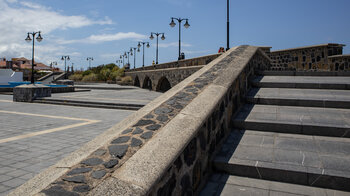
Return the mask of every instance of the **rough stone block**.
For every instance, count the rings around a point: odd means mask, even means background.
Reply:
[[[34,99],[42,97],[51,97],[51,88],[47,86],[40,84],[30,84],[28,85],[22,85],[18,86],[13,89],[13,101],[18,102],[32,102]]]
[[[72,80],[57,80],[55,83],[59,85],[74,85],[74,81]]]

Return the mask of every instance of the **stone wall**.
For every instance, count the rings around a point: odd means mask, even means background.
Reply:
[[[35,194],[44,195],[165,195],[195,194],[205,182],[210,172],[210,161],[214,155],[214,151],[228,133],[230,129],[232,116],[237,112],[249,87],[248,79],[257,67],[265,68],[270,65],[269,58],[258,47],[246,46],[239,46],[230,50],[177,85],[132,115],[64,159],[32,179],[14,191],[9,195],[31,195]]]
[[[130,72],[147,70],[162,69],[172,68],[183,67],[196,66],[201,65],[205,65],[209,63],[221,55],[222,54],[211,54],[213,55],[208,55],[194,58],[190,59],[187,59],[176,61],[160,64],[142,67],[134,69],[126,70],[126,72]]]
[[[325,44],[321,45],[317,45],[297,48],[287,49],[283,50],[273,51],[269,54],[268,54],[271,59],[271,70],[293,70],[300,71],[307,70],[314,71],[318,70],[321,71],[325,71],[330,69],[328,61],[328,58],[333,55],[341,55],[343,48],[344,44]]]
[[[170,83],[170,87],[172,87],[176,85],[203,67],[204,66],[189,66],[191,67],[170,68],[166,69],[146,70],[137,71],[131,72],[126,72],[125,75],[127,76],[131,76],[133,81],[133,85],[138,87],[145,88],[156,91],[160,91],[161,84],[166,80]]]
[[[328,57],[329,70],[330,69],[332,71],[350,71],[350,55],[336,55],[334,56]]]

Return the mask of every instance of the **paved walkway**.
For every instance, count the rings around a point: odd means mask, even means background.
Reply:
[[[115,110],[95,108],[78,107],[42,104],[12,102],[12,95],[0,95],[0,196],[5,195],[12,190],[25,182],[46,168],[54,164],[61,159],[95,137],[133,113],[133,111],[123,110]],[[88,99],[101,100],[113,102],[138,103],[142,103],[146,104],[161,94],[141,89],[134,90],[111,91],[101,90],[93,90],[89,92],[85,92],[53,94],[53,97],[68,97],[81,100]]]

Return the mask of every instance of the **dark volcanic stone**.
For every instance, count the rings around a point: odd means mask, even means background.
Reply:
[[[161,107],[156,109],[155,109],[154,113],[159,115],[163,114],[167,114],[173,111],[171,108],[167,108]]]
[[[122,136],[120,137],[119,137],[111,142],[112,144],[116,144],[125,143],[129,141],[130,137],[131,136]]]
[[[48,189],[41,191],[48,196],[63,196],[61,195],[68,196],[79,196],[79,194],[77,193],[71,192],[64,189],[62,188],[64,187],[58,186],[53,186]]]
[[[62,179],[65,181],[79,183],[86,183],[86,181],[85,176],[81,175],[76,176],[72,177],[66,177]]]
[[[165,115],[159,115],[156,119],[159,121],[164,122],[168,120],[169,118]]]
[[[101,163],[104,161],[98,158],[90,158],[88,159],[87,159],[81,162],[83,164],[89,166],[93,166],[101,164]]]
[[[144,139],[148,139],[152,137],[153,133],[154,132],[147,132],[143,134],[140,136],[140,137]]]
[[[92,169],[93,168],[76,168],[72,170],[67,173],[67,175],[72,175],[84,173],[90,172]]]
[[[131,132],[133,130],[131,129],[127,129],[123,131],[122,134],[126,134]]]
[[[143,130],[137,127],[135,130],[135,132],[134,130],[132,134],[135,134],[133,135],[138,134],[144,133],[143,132]]]
[[[99,171],[95,171],[91,173],[91,176],[96,179],[100,179],[105,176],[106,172],[105,170],[97,170]]]
[[[110,161],[104,163],[103,165],[107,168],[112,168],[116,165],[117,165],[119,161],[116,159],[113,159],[109,160]]]
[[[151,114],[146,114],[148,115],[144,116],[144,118],[149,119],[153,118],[154,116]]]
[[[131,142],[131,146],[134,147],[142,145],[142,141],[138,139],[134,138],[132,138]]]
[[[109,151],[110,154],[115,157],[121,158],[125,155],[126,151],[127,153],[128,145],[112,145],[108,147]]]
[[[90,189],[91,188],[87,185],[78,185],[80,186],[75,186],[73,189],[73,191],[78,192],[88,192]]]
[[[162,125],[156,124],[148,126],[147,125],[146,129],[154,131],[159,129],[161,126]]]
[[[182,109],[183,107],[184,106],[177,104],[179,105],[175,105],[174,108],[178,109]]]
[[[137,122],[133,127],[142,126],[146,125],[155,124],[155,122],[151,120],[141,120]]]
[[[107,151],[103,149],[99,149],[97,150],[96,150],[93,154],[97,156],[101,156],[105,154],[106,152]]]

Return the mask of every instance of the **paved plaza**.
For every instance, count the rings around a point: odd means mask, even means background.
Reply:
[[[46,168],[52,165],[95,137],[119,122],[135,111],[128,110],[104,109],[97,108],[66,106],[46,104],[12,102],[12,95],[8,95],[0,94],[0,196],[5,195],[15,188],[19,186]],[[88,100],[109,102],[116,103],[137,103],[146,104],[161,94],[159,93],[136,88],[124,90],[98,90],[94,89],[90,91],[71,93],[53,94],[52,97],[61,99],[68,98],[78,100]]]

